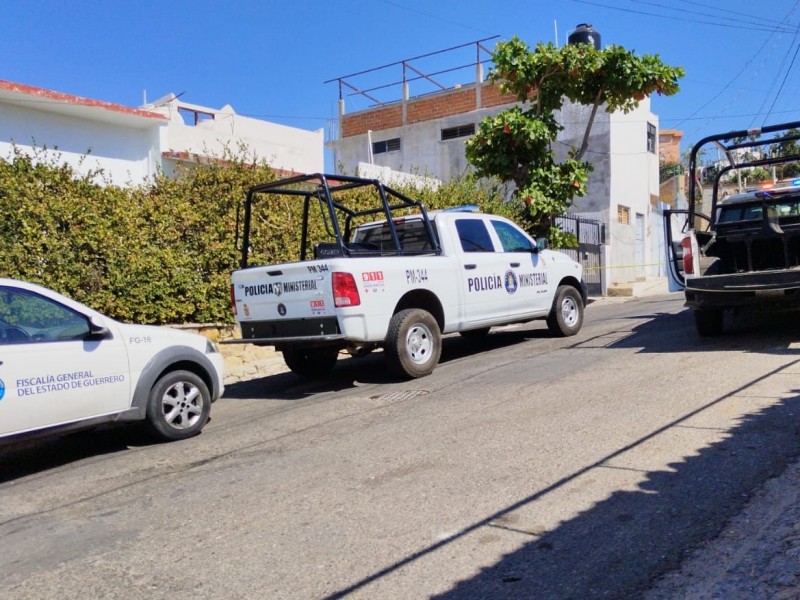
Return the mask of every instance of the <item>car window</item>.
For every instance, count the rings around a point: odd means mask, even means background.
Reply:
[[[458,219],[455,223],[460,240],[462,248],[464,252],[494,252],[493,244],[488,230],[483,220],[477,219]]]
[[[492,220],[491,223],[501,242],[504,252],[532,252],[533,246],[530,241],[521,231],[512,225],[503,221]]]
[[[59,341],[80,339],[89,333],[90,329],[87,317],[49,299],[28,291],[12,287],[0,286],[0,344],[32,343],[46,341]]]
[[[410,219],[399,219],[394,221],[395,230],[398,236],[402,250],[409,251],[424,251],[433,249],[424,222],[419,217]],[[396,249],[388,223],[374,226],[361,227],[354,233],[352,242],[360,244],[372,244],[384,251],[390,251]]]

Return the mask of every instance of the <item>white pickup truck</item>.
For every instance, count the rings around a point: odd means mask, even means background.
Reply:
[[[382,347],[389,366],[397,375],[414,378],[430,374],[439,361],[443,334],[457,332],[466,336],[483,336],[494,326],[544,319],[553,335],[570,336],[580,331],[587,294],[580,265],[563,253],[540,248],[522,229],[503,217],[457,209],[428,213],[421,204],[375,180],[319,174],[291,178],[254,187],[247,194],[243,222],[241,268],[232,274],[231,303],[242,334],[241,343],[276,346],[293,372],[306,377],[322,376],[333,367],[341,350],[357,356]],[[253,256],[268,262],[270,234],[258,211],[283,210],[292,199],[303,201],[294,214],[302,215],[298,261],[251,266]]]

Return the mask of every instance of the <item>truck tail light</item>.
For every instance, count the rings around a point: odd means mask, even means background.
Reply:
[[[234,287],[232,283],[230,286],[230,302],[233,312],[234,316],[237,316],[237,309],[235,300]]]
[[[683,250],[683,260],[684,274],[688,274],[690,275],[694,274],[694,269],[691,239],[692,238],[688,236],[683,239],[681,243]]]
[[[360,296],[356,284],[355,279],[352,274],[341,272],[332,272],[332,279],[334,302],[335,307],[343,307],[356,306],[360,305]]]

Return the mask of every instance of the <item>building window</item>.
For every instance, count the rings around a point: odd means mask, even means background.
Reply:
[[[619,224],[630,224],[630,208],[622,205],[617,205],[617,216]]]
[[[373,154],[377,154],[395,151],[399,151],[401,146],[400,143],[400,138],[395,138],[387,140],[373,142],[372,147]]]
[[[654,154],[656,153],[656,139],[657,141],[656,132],[656,128],[652,123],[647,123],[647,151]]]
[[[441,141],[445,141],[470,136],[475,134],[475,123],[470,123],[470,124],[447,128],[441,130]]]
[[[178,107],[178,112],[183,119],[185,125],[195,126],[202,122],[207,121],[214,120],[214,114],[212,113],[182,107]]]

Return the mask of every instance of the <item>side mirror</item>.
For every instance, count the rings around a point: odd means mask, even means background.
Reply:
[[[94,316],[89,317],[89,337],[92,339],[104,339],[110,337],[110,333],[107,327]]]
[[[548,248],[548,243],[547,238],[543,237],[535,238],[537,251],[539,251],[544,250]]]

